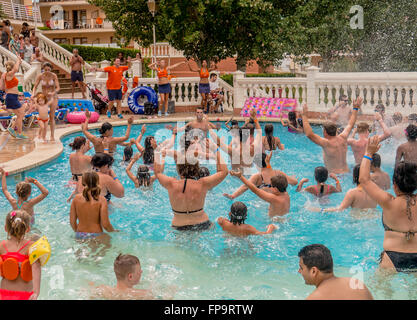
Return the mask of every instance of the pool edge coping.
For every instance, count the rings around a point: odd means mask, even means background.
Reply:
[[[57,158],[62,154],[64,147],[61,139],[68,135],[78,132],[82,132],[81,125],[74,126],[59,128],[55,129],[55,144],[50,143],[46,144],[36,142],[33,150],[21,157],[0,164],[9,175],[15,175],[20,173],[43,165]],[[134,120],[133,125],[148,124],[154,124],[172,122],[187,122],[195,119],[195,115],[188,117],[179,117],[151,119],[140,119]],[[208,118],[209,121],[226,121],[230,119],[230,116],[212,117],[214,116]],[[113,127],[126,126],[127,124],[127,120],[110,122]],[[259,118],[259,122],[276,122],[280,123],[280,119],[276,118]],[[103,121],[88,125],[88,130],[100,128],[103,122]],[[317,124],[321,124],[325,122],[325,120],[315,119],[311,119],[309,123]],[[240,117],[233,117],[234,120],[240,121],[244,121],[248,118]]]

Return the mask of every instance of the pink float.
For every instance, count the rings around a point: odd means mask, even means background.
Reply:
[[[70,123],[75,124],[79,124],[84,123],[86,118],[85,113],[84,111],[76,111],[68,113],[67,117],[67,121]],[[99,118],[99,114],[96,112],[91,112],[91,116],[89,122],[89,123],[93,123],[97,122]]]
[[[250,97],[246,99],[243,109],[241,111],[241,116],[246,117],[250,117],[250,109],[256,109],[257,117],[274,118],[280,118],[282,111],[288,112],[291,111],[295,111],[297,104],[297,99],[277,98],[254,97]],[[287,113],[283,113],[283,118],[287,117]]]

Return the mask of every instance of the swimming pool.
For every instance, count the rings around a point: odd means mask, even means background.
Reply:
[[[167,287],[175,289],[174,299],[305,299],[315,288],[305,285],[302,276],[298,274],[298,252],[303,246],[314,243],[322,243],[332,251],[336,276],[355,276],[364,280],[376,299],[416,299],[417,280],[411,275],[399,274],[389,278],[376,278],[377,260],[382,249],[383,235],[380,208],[377,216],[359,220],[347,211],[338,213],[320,213],[307,211],[306,206],[320,206],[308,195],[295,192],[295,187],[288,186],[291,202],[290,212],[272,235],[250,237],[246,239],[238,239],[225,236],[218,225],[211,231],[193,234],[181,234],[171,230],[172,211],[169,204],[167,191],[156,182],[153,191],[144,192],[136,189],[125,173],[125,166],[121,165],[123,148],[118,146],[118,153],[115,157],[114,170],[126,189],[124,199],[112,198],[113,206],[110,217],[113,226],[122,232],[111,234],[111,248],[94,256],[88,256],[90,249],[76,242],[69,221],[70,204],[65,201],[73,190],[66,185],[71,177],[68,160],[71,151],[68,145],[78,133],[63,138],[64,151],[59,158],[43,166],[26,172],[26,176],[34,177],[42,182],[50,192],[46,200],[35,207],[36,217],[36,231],[47,236],[52,247],[52,254],[47,266],[43,268],[40,299],[88,299],[89,282],[114,285],[116,281],[113,270],[113,262],[118,253],[129,253],[139,257],[144,271],[140,288],[148,288],[152,285],[156,292],[162,294]],[[275,152],[271,162],[273,168],[281,170],[300,179],[305,177],[310,179],[308,185],[314,182],[314,168],[323,164],[321,148],[315,145],[304,136],[292,134],[280,125],[274,123],[274,133],[285,145],[285,150]],[[223,192],[231,193],[241,184],[238,179],[229,176],[206,196],[205,210],[212,221],[228,214],[232,201],[222,196]],[[265,230],[270,221],[267,214],[268,205],[248,191],[237,199],[248,206],[248,222],[260,230]],[[382,169],[392,175],[395,154],[391,151],[397,146],[385,144],[379,152],[382,156]],[[328,206],[336,206],[341,202],[346,191],[353,186],[351,173],[341,176],[343,193],[331,195]],[[0,219],[2,226],[10,205],[1,193]],[[148,125],[145,136],[154,134],[165,125]],[[177,176],[174,164],[166,164],[165,171],[168,175]],[[126,127],[115,127],[113,136],[122,136]],[[141,125],[133,125],[131,137],[139,135]],[[13,177],[8,177],[8,188],[14,193],[15,183]],[[348,151],[348,163],[352,169],[354,161],[353,155]],[[0,239],[6,239],[6,234],[1,226]],[[215,172],[215,165],[207,165],[211,173]],[[314,131],[321,134],[321,127],[314,127]],[[32,196],[38,194],[35,186]]]

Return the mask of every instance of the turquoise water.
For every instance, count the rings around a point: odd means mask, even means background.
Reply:
[[[36,217],[35,232],[47,235],[53,251],[50,260],[42,272],[41,299],[89,299],[89,283],[114,285],[116,281],[113,270],[113,262],[118,253],[129,253],[139,257],[144,271],[140,288],[152,287],[157,294],[161,294],[169,289],[175,299],[304,299],[313,291],[313,287],[305,285],[302,277],[298,273],[298,252],[303,246],[314,243],[322,243],[332,251],[336,276],[355,276],[363,279],[377,299],[415,299],[416,283],[414,276],[400,274],[390,278],[382,278],[375,276],[379,254],[382,250],[383,234],[379,207],[378,213],[367,218],[354,216],[349,211],[323,214],[309,211],[309,207],[320,206],[310,195],[295,193],[295,187],[290,186],[291,211],[281,222],[277,222],[279,229],[272,235],[250,237],[246,239],[236,239],[225,235],[217,224],[213,230],[195,234],[173,232],[170,228],[172,217],[167,191],[155,182],[153,191],[144,192],[134,188],[133,183],[129,180],[121,163],[123,147],[119,147],[115,160],[114,169],[125,188],[125,196],[122,200],[113,197],[110,218],[113,226],[122,232],[111,234],[111,248],[92,254],[92,249],[75,241],[69,222],[70,204],[65,201],[73,190],[67,185],[71,177],[68,158],[71,151],[68,145],[79,133],[63,138],[64,151],[59,158],[43,166],[26,172],[26,176],[36,177],[51,191],[47,199],[35,207]],[[322,150],[303,136],[289,133],[279,125],[275,125],[275,133],[285,145],[285,150],[274,154],[272,161],[272,166],[300,179],[305,177],[310,179],[308,185],[314,182],[314,168],[322,164]],[[240,181],[229,175],[222,183],[207,194],[205,209],[212,221],[227,214],[233,201],[222,196],[223,192],[231,193],[240,185]],[[248,205],[248,223],[264,231],[270,222],[267,213],[268,205],[249,191],[237,199]],[[394,145],[384,144],[381,151],[384,170],[392,175],[394,160]],[[346,191],[353,186],[351,174],[341,176],[343,192],[331,196],[326,206],[336,206],[341,202]],[[0,195],[0,222],[11,208],[6,199]],[[147,125],[146,135],[153,135],[164,125]],[[175,165],[166,164],[165,173],[176,177]],[[15,182],[13,177],[8,177],[8,186],[14,195]],[[113,136],[122,136],[125,131],[125,127],[116,127]],[[139,134],[141,126],[134,125],[131,136],[135,137]],[[354,161],[351,151],[348,152],[348,162],[352,169]],[[6,239],[4,229],[0,227],[0,239]],[[215,172],[215,165],[207,165],[211,172]],[[321,129],[315,126],[315,131],[321,135]],[[37,195],[40,191],[34,190],[32,195]]]

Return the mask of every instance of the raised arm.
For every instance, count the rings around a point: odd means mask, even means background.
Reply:
[[[135,185],[135,187],[138,187],[138,180],[137,178],[131,171],[133,164],[137,162],[138,160],[142,155],[141,153],[137,153],[132,159],[126,169],[126,172],[128,176],[132,181]]]
[[[15,200],[10,193],[7,188],[6,172],[5,172],[3,168],[0,167],[0,173],[2,177],[2,189],[3,193],[11,205]]]
[[[305,189],[303,190],[302,188],[304,184],[305,183],[309,181],[309,179],[308,178],[305,178],[301,179],[296,189],[296,192],[300,192],[305,190]]]
[[[217,172],[214,174],[200,179],[202,182],[204,187],[208,189],[209,190],[213,188],[223,181],[226,177],[228,175],[228,171],[226,163],[224,161],[221,156],[220,151],[220,139],[218,136],[217,141],[216,157],[217,163]]]
[[[320,146],[324,147],[327,145],[328,141],[329,140],[325,139],[314,133],[312,129],[307,116],[308,110],[307,104],[304,104],[303,107],[302,117],[303,123],[304,132],[308,139],[309,139],[316,144]]]
[[[163,171],[163,163],[162,163],[160,158],[161,154],[161,152],[155,152],[154,155],[154,174],[162,186],[168,190],[171,188],[172,184],[175,180],[174,178],[166,176],[166,175],[162,173]]]
[[[256,186],[250,181],[248,180],[243,176],[241,171],[230,171],[230,175],[238,177],[249,189],[259,197],[265,201],[269,202],[270,203],[274,201],[276,197],[272,194],[261,189],[260,189]]]
[[[39,203],[43,200],[48,196],[49,192],[38,180],[28,177],[24,180],[29,183],[32,183],[38,187],[38,188],[41,192],[41,194],[36,197],[32,198],[34,199],[29,200],[29,202],[31,205],[35,205]]]
[[[222,195],[232,200],[238,197],[248,190],[248,187],[244,184],[243,184],[231,195],[225,193]],[[258,185],[257,183],[259,179],[259,173],[252,175],[249,179],[253,184]]]
[[[213,129],[211,129],[209,130],[210,136],[215,143],[220,146],[220,148],[230,156],[232,155],[232,146],[228,145],[227,145],[221,140]]]
[[[191,67],[190,62],[191,61],[187,61],[187,64],[190,70],[190,71],[195,72],[199,72],[199,70]]]
[[[158,63],[154,62],[150,64],[149,63],[148,68],[149,68],[153,70],[157,70],[157,64]]]
[[[128,124],[127,129],[125,135],[125,136],[114,138],[113,137],[113,142],[120,143],[118,142],[122,142],[128,140],[130,136],[131,128],[133,121],[133,117],[130,117],[127,122]]]
[[[256,227],[251,226],[250,229],[250,233],[253,235],[260,235],[271,234],[278,228],[275,225],[271,224],[269,224],[266,231],[260,231],[255,228]]]
[[[396,152],[395,167],[397,166],[403,157],[404,153],[404,150],[402,145],[401,145],[397,148]]]
[[[8,73],[10,77],[11,76],[14,76],[19,70],[19,68],[21,64],[22,60],[20,56],[18,55],[17,54],[17,59],[15,64],[14,65],[13,69]]]
[[[353,200],[354,202],[354,197],[353,190],[349,190],[346,194],[342,202],[338,207],[332,208],[328,208],[323,210],[323,212],[339,212],[344,210],[352,206]]]
[[[379,135],[379,141],[381,142],[385,140],[391,136],[392,134],[391,130],[389,129],[383,120],[381,115],[379,114],[381,113],[376,112],[375,115],[375,120],[379,123],[383,130],[383,134],[381,135]]]
[[[183,64],[186,64],[186,61],[182,61],[182,62],[177,63],[173,65],[167,67],[166,69],[169,70],[173,69]]]
[[[363,98],[359,97],[353,102],[353,111],[352,113],[348,124],[341,134],[339,136],[347,140],[349,135],[353,128],[357,119],[357,116],[360,108],[363,102]]]
[[[383,210],[390,207],[393,199],[394,199],[392,195],[388,193],[383,190],[371,180],[370,173],[370,168],[371,162],[368,158],[372,159],[373,155],[378,151],[380,147],[379,140],[379,136],[374,136],[369,139],[366,153],[361,163],[359,180],[360,184],[367,194],[373,199],[381,206]]]
[[[93,144],[93,145],[98,142],[98,138],[92,134],[88,131],[88,124],[91,114],[89,110],[86,110],[85,112],[86,118],[85,122],[82,125],[82,131],[83,133],[89,141],[90,140]]]

